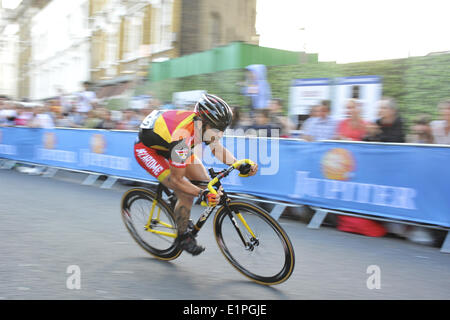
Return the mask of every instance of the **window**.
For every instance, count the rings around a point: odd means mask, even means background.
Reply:
[[[221,44],[221,21],[220,17],[218,13],[213,13],[211,17],[211,48],[213,48]]]
[[[164,49],[169,48],[171,47],[172,43],[172,31],[171,33],[172,25],[172,21],[173,1],[171,0],[163,0],[162,3],[162,8],[161,13],[162,19],[161,28],[160,33],[161,31],[161,44]]]
[[[127,19],[126,38],[126,59],[133,59],[138,57],[139,53],[140,46],[142,42],[142,25],[143,19],[142,15],[137,15]]]

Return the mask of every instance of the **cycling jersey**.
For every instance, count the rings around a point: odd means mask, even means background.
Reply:
[[[141,123],[138,140],[135,145],[135,156],[139,164],[151,174],[161,181],[170,173],[169,164],[175,167],[183,168],[186,167],[188,160],[193,160],[192,149],[194,145],[194,119],[196,115],[193,111],[171,110],[166,111],[162,110],[157,110],[148,115]]]

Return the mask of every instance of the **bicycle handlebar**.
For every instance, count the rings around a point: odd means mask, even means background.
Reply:
[[[227,169],[221,173],[209,182],[207,188],[208,186],[209,191],[214,194],[217,194],[217,191],[212,187],[223,178],[229,175],[233,170],[238,168],[242,165],[244,164],[248,164],[252,166],[256,164],[252,161],[248,159],[243,159],[238,161],[233,164]],[[239,175],[243,177],[249,176],[247,175]]]

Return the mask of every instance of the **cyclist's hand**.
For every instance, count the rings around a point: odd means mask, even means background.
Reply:
[[[258,169],[258,165],[256,163],[252,165],[248,164],[244,164],[239,167],[239,169],[241,176],[250,177],[248,176],[253,176],[257,173]]]
[[[211,193],[208,189],[204,189],[206,190],[202,190],[199,196],[200,198],[201,204],[204,206],[214,207],[220,202],[220,198],[222,194],[223,193],[219,190],[217,194],[215,194]]]

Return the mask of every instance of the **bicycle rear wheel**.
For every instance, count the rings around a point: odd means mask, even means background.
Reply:
[[[156,201],[156,194],[149,190],[141,188],[136,188],[127,191],[122,197],[121,208],[121,213],[123,221],[128,231],[136,242],[145,250],[157,258],[163,260],[172,260],[178,257],[182,251],[177,245],[176,241],[177,233],[176,219],[170,206],[162,199]]]
[[[294,251],[290,240],[285,232],[279,224],[264,210],[254,205],[243,202],[232,202],[225,206],[220,208],[216,214],[214,221],[214,229],[216,240],[220,249],[228,261],[241,273],[252,280],[261,284],[268,285],[273,285],[281,283],[287,280],[291,275],[294,269],[295,261]]]

